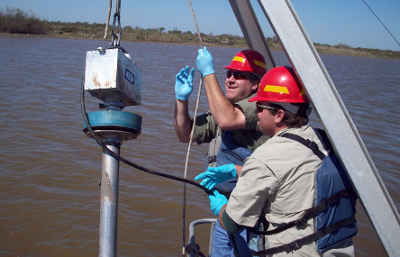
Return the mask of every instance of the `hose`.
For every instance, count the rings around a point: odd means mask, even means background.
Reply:
[[[81,90],[81,113],[84,120],[88,129],[89,134],[93,137],[98,145],[102,147],[103,151],[119,161],[124,163],[141,171],[154,175],[177,181],[195,186],[201,189],[208,194],[212,194],[212,192],[205,187],[191,180],[184,178],[179,177],[150,169],[137,164],[115,153],[108,148],[102,141],[100,137],[96,135],[91,126],[89,121],[87,111],[86,113],[85,97],[84,84],[84,80],[82,77]]]

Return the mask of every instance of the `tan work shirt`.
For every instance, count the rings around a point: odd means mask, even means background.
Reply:
[[[237,184],[230,197],[226,210],[227,214],[239,225],[251,227],[255,226],[263,212],[270,225],[268,230],[272,230],[279,224],[299,219],[304,215],[304,211],[313,206],[315,187],[315,173],[321,165],[321,160],[308,148],[296,141],[278,136],[286,132],[293,133],[317,143],[320,149],[324,149],[319,139],[311,127],[307,125],[299,128],[284,129],[257,148],[245,163]],[[266,236],[266,248],[274,247],[289,243],[310,234],[314,233],[313,219],[310,219],[304,229],[291,228],[278,234]],[[273,256],[319,256],[315,243],[302,246],[299,250],[288,253],[279,253]]]

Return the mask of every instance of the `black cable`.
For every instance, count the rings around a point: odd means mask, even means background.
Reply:
[[[399,41],[393,34],[389,29],[378,16],[370,6],[365,0],[361,0],[367,7],[376,18],[381,24],[388,33],[397,44],[400,48],[400,43]]]
[[[95,133],[92,128],[90,124],[86,110],[85,99],[84,83],[84,79],[82,77],[81,90],[81,113],[90,134],[95,140],[98,145],[102,147],[103,151],[110,155],[114,158],[120,161],[125,163],[130,166],[142,171],[150,174],[159,176],[173,180],[193,185],[201,189],[209,195],[213,192],[201,185],[193,181],[179,177],[152,170],[144,167],[132,162],[117,154],[110,150]]]

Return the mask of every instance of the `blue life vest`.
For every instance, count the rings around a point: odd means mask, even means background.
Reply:
[[[251,155],[252,151],[247,148],[240,146],[234,142],[233,136],[231,131],[223,131],[221,137],[221,145],[217,154],[216,159],[216,165],[219,166],[231,163],[238,165],[243,166],[244,162],[247,157]]]
[[[228,131],[223,131],[221,137],[221,143],[220,147],[216,156],[216,165],[219,166],[231,163],[238,165],[243,166],[244,162],[247,157],[251,155],[252,151],[247,148],[237,145],[234,141],[232,134],[232,132]],[[237,178],[233,178],[218,184],[214,188],[229,198],[230,194],[235,186],[237,182]]]
[[[317,231],[322,231],[323,229],[346,219],[353,218],[353,222],[345,226],[341,226],[334,232],[326,234],[317,241],[318,251],[321,253],[327,250],[339,242],[352,237],[357,233],[357,227],[355,219],[355,214],[356,194],[354,192],[346,171],[335,155],[331,153],[322,160],[322,165],[317,172],[316,177],[316,207],[326,199],[345,191],[351,193],[346,197],[340,197],[328,206],[325,211],[319,213],[316,219],[316,227]]]

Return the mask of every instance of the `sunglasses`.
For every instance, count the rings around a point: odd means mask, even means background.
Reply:
[[[272,112],[273,113],[277,111],[277,109],[273,107],[270,106],[257,103],[256,104],[257,112],[261,112],[265,109],[266,109]]]
[[[226,75],[227,78],[229,78],[233,75],[234,78],[238,80],[242,79],[251,80],[249,79],[254,79],[255,75],[252,74],[248,72],[245,72],[233,70],[227,70]]]

